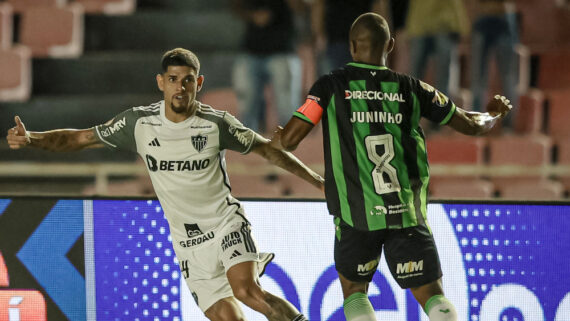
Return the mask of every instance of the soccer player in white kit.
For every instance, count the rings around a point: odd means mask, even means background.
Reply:
[[[137,152],[145,162],[154,188],[168,221],[175,251],[185,280],[197,304],[210,320],[246,320],[237,300],[266,316],[268,320],[301,321],[306,319],[292,304],[262,289],[257,277],[273,255],[261,257],[251,233],[251,227],[238,200],[232,197],[224,156],[226,148],[243,153],[255,152],[275,164],[297,175],[322,190],[323,179],[290,154],[270,147],[269,141],[241,124],[236,118],[224,111],[217,110],[196,100],[196,95],[203,85],[204,76],[199,74],[200,66],[198,58],[189,50],[177,48],[164,53],[162,60],[162,73],[156,76],[158,86],[164,95],[164,100],[147,106],[130,108],[106,123],[84,130],[63,129],[40,132],[27,131],[19,116],[15,117],[16,126],[8,131],[7,139],[10,148],[17,149],[28,145],[52,151],[72,151],[106,146],[113,149]]]

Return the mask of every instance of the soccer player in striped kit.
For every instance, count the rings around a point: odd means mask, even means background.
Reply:
[[[328,209],[333,216],[336,228],[334,257],[344,296],[344,312],[348,321],[363,321],[376,320],[374,310],[367,296],[368,287],[376,270],[383,250],[387,264],[393,277],[402,288],[409,288],[432,321],[457,320],[457,313],[451,302],[444,296],[441,279],[442,275],[438,254],[426,216],[429,173],[424,134],[419,124],[421,116],[465,134],[477,135],[486,133],[513,108],[505,97],[497,96],[488,103],[486,113],[468,112],[456,106],[447,96],[424,82],[386,68],[386,60],[394,45],[387,22],[379,14],[365,13],[357,18],[350,29],[349,38],[353,62],[322,77],[314,83],[305,102],[284,127],[276,130],[271,143],[275,148],[292,151],[318,122],[322,120],[325,164],[325,191]]]
[[[89,148],[108,147],[114,150],[125,150],[138,153],[145,162],[154,188],[169,223],[173,246],[184,278],[197,304],[210,320],[246,320],[237,300],[275,321],[306,321],[305,317],[290,303],[262,289],[257,279],[274,255],[259,253],[251,231],[251,226],[239,201],[232,196],[224,155],[227,148],[245,154],[253,152],[304,179],[318,188],[323,189],[323,179],[303,164],[291,154],[271,147],[268,140],[243,125],[229,113],[215,109],[196,100],[196,95],[203,85],[204,76],[200,75],[200,63],[195,54],[188,50],[178,48],[166,52],[162,58],[162,71],[156,78],[158,88],[164,93],[164,100],[145,106],[130,108],[106,123],[84,130],[64,129],[41,132],[28,132],[18,116],[15,117],[16,126],[8,130],[7,140],[10,148],[16,149],[29,146],[55,151],[75,151]]]

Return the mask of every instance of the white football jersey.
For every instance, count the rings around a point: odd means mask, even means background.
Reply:
[[[209,231],[216,228],[224,219],[231,215],[245,215],[239,202],[231,196],[224,155],[225,148],[245,154],[249,152],[253,143],[255,134],[252,130],[243,126],[235,117],[224,111],[216,110],[209,106],[199,103],[195,114],[182,122],[174,123],[166,118],[164,100],[148,106],[132,108],[116,116],[110,124],[98,125],[94,129],[99,140],[111,148],[137,152],[145,162],[156,193],[169,223],[173,239],[180,242],[191,238],[200,240],[207,236]],[[203,238],[192,238],[199,235]]]

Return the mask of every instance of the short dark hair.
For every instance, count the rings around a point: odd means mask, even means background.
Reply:
[[[358,38],[359,33],[363,32],[363,30],[367,30],[370,34],[370,38],[369,40],[373,46],[384,46],[387,41],[390,40],[390,32],[388,24],[384,18],[381,15],[373,13],[364,13],[357,18],[354,22],[350,29],[349,36],[351,40]]]
[[[162,69],[163,73],[166,72],[169,66],[185,66],[194,68],[198,74],[200,70],[200,63],[198,58],[192,51],[182,48],[176,48],[166,52],[162,57],[161,62]]]

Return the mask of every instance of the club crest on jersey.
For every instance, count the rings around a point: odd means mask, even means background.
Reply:
[[[205,147],[207,145],[208,137],[200,134],[199,134],[195,136],[191,136],[191,140],[194,147],[198,152],[201,152]]]
[[[186,231],[187,236],[191,238],[192,237],[203,234],[203,233],[197,224],[186,224],[185,222],[184,226]]]

